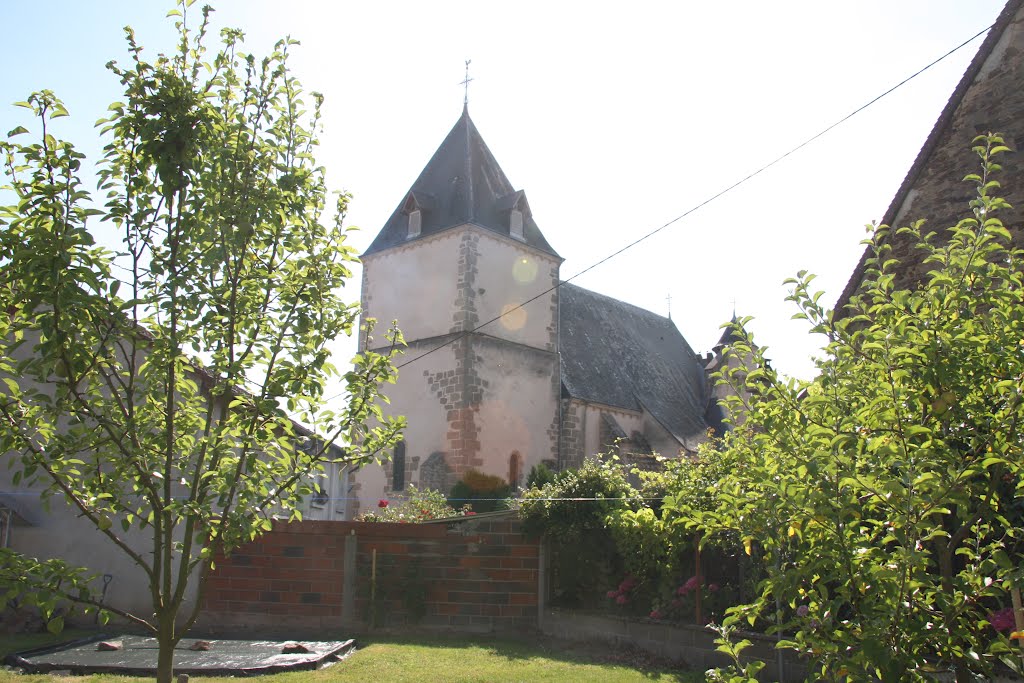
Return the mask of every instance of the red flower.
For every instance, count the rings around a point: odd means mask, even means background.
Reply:
[[[620,605],[625,605],[628,601],[628,599],[626,595],[624,595],[620,594],[616,599],[616,603]]]
[[[1015,625],[1015,621],[1012,607],[1006,607],[1006,608],[988,615],[988,619],[992,627],[998,631],[1012,631]]]
[[[610,590],[606,592],[606,597],[610,599],[616,598],[621,594],[614,590]]]
[[[662,614],[659,610],[655,609],[656,610],[651,611],[649,615],[650,618],[653,619],[658,620],[662,619],[663,615]]]
[[[469,516],[475,515],[476,513],[477,512],[471,510],[466,512],[466,515]]]
[[[385,508],[389,505],[389,501],[385,499],[380,499],[378,502],[378,507],[381,508]]]

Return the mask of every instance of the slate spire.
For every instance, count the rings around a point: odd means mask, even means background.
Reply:
[[[524,192],[515,190],[487,146],[469,115],[468,105],[464,104],[461,116],[423,169],[365,253],[370,254],[466,224],[473,224],[499,234],[519,240],[533,247],[557,256],[542,234],[535,222]],[[410,221],[414,211],[417,230],[410,230]]]

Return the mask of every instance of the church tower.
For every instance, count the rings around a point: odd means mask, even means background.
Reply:
[[[465,110],[363,256],[362,315],[378,320],[381,329],[396,319],[407,344],[396,387],[389,387],[387,412],[408,417],[405,439],[385,466],[368,465],[356,473],[354,491],[364,512],[380,498],[398,495],[410,484],[446,492],[471,469],[500,477],[514,485],[522,484],[531,465],[557,458],[559,421],[558,290],[560,258],[545,239],[534,220],[525,193],[512,187]]]

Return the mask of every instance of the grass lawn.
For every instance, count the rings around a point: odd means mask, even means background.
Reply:
[[[357,636],[358,650],[342,661],[322,670],[285,673],[255,678],[260,683],[298,683],[305,680],[315,683],[467,682],[518,681],[610,683],[654,682],[695,683],[704,679],[701,673],[678,670],[635,651],[615,651],[606,646],[587,646],[545,639],[523,640],[470,636],[417,636],[403,637]],[[139,683],[140,678],[109,675],[58,677],[46,675],[22,675],[13,671],[0,669],[0,683]],[[87,635],[76,630],[57,638],[44,634],[22,635],[0,638],[0,659],[10,652],[42,646]],[[206,683],[238,683],[238,678],[212,677],[200,679]],[[339,634],[325,634],[324,639],[336,638]]]

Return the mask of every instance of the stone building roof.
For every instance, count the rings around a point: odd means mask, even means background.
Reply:
[[[961,179],[979,169],[977,156],[971,151],[972,139],[977,135],[992,132],[1002,133],[1007,144],[1014,151],[996,159],[1004,168],[997,176],[1002,185],[1001,193],[1016,209],[1001,214],[1003,221],[1014,234],[1016,244],[1024,247],[1024,232],[1019,228],[1024,212],[1024,164],[1018,151],[1024,147],[1024,38],[1024,0],[1009,0],[992,27],[937,120],[912,166],[881,220],[881,224],[900,227],[920,219],[927,219],[925,231],[943,231],[968,215],[968,202],[974,198],[974,187]],[[871,251],[866,249],[835,306],[836,318],[845,316],[844,308],[857,291],[865,275]],[[909,287],[924,275],[924,265],[907,258],[896,284]],[[909,239],[889,233],[894,257],[906,257],[914,247]]]
[[[705,432],[707,425],[703,417],[711,397],[702,363],[670,319],[640,308],[568,283],[563,283],[559,290],[559,341],[563,390],[567,396],[633,411],[646,411],[679,441]]]
[[[463,113],[364,254],[369,254],[465,224],[471,224],[510,237],[510,212],[514,209],[522,212],[523,228],[522,242],[556,256],[535,222],[524,192],[515,190],[491,153],[465,108]],[[421,228],[418,236],[409,238],[408,214],[412,209],[421,212]]]

